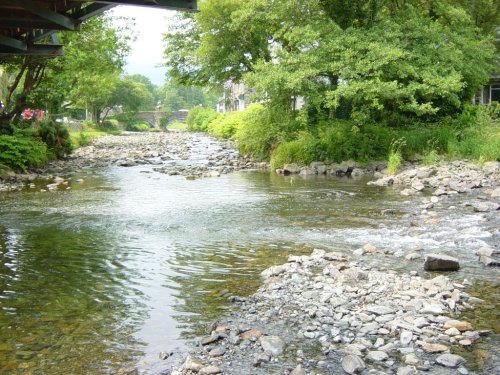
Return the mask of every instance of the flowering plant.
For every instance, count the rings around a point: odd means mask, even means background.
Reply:
[[[26,121],[35,120],[41,120],[43,117],[43,112],[39,109],[31,110],[30,108],[26,108],[21,114],[22,119]]]

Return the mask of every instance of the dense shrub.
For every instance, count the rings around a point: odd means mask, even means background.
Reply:
[[[388,153],[390,144],[394,136],[389,129],[381,125],[367,125],[360,127],[349,121],[336,121],[332,123],[319,128],[318,133],[320,140],[321,151],[319,156],[321,160],[329,160],[339,162],[352,159],[363,162],[375,159],[386,158]]]
[[[103,120],[102,122],[98,127],[98,129],[104,131],[108,132],[111,131],[117,131],[119,128],[119,124],[118,120],[114,119]]]
[[[242,112],[241,123],[234,136],[238,143],[241,152],[250,154],[254,157],[260,159],[268,159],[272,150],[276,147],[279,141],[281,132],[279,124],[272,121],[272,117],[270,111],[260,104],[253,104]]]
[[[199,131],[206,132],[209,124],[221,115],[215,111],[211,109],[205,108],[199,106],[191,109],[188,114],[186,121],[188,126],[188,130],[193,131]]]
[[[36,135],[41,138],[47,145],[49,151],[53,153],[55,157],[59,158],[63,157],[67,154],[71,153],[73,147],[70,136],[69,131],[66,125],[53,121],[47,120],[39,121],[35,136]]]
[[[216,117],[211,121],[207,124],[207,132],[217,137],[228,139],[232,138],[236,132],[242,125],[242,112],[230,112]]]
[[[96,124],[93,122],[88,120],[84,120],[82,124],[82,130],[85,131],[90,131],[94,130],[98,128],[97,124]]]
[[[38,167],[43,165],[47,159],[47,144],[33,138],[21,137],[14,136],[0,135],[0,163],[8,166],[16,170],[25,170],[30,167]]]
[[[290,163],[296,163],[306,165],[315,160],[319,159],[318,151],[320,150],[319,139],[308,133],[304,132],[299,135],[298,139],[280,144],[274,152],[271,158],[271,167],[274,169],[281,167],[285,164]]]
[[[148,123],[144,122],[136,122],[132,124],[128,124],[126,127],[126,130],[130,131],[139,132],[145,132],[150,130],[150,126]]]

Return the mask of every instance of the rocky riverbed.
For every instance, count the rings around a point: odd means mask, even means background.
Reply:
[[[461,268],[463,260],[430,254],[425,248],[378,248],[371,243],[340,253],[318,248],[307,256],[290,256],[287,263],[272,267],[262,272],[262,286],[250,297],[224,296],[234,303],[232,313],[221,317],[207,330],[207,335],[193,341],[188,357],[180,351],[160,353],[161,363],[172,363],[170,374],[337,374],[350,373],[373,374],[460,374],[475,373],[462,351],[472,350],[483,341],[496,334],[482,329],[471,319],[460,318],[462,313],[474,311],[484,304],[482,300],[469,294],[471,286],[468,280],[451,277],[444,270]],[[267,166],[239,155],[229,143],[222,143],[204,135],[188,133],[125,133],[119,136],[100,137],[91,145],[77,150],[65,160],[57,161],[45,168],[29,174],[19,175],[4,171],[0,184],[0,190],[16,190],[27,189],[53,191],[71,188],[72,173],[98,167],[112,166],[117,168],[144,167],[144,172],[183,176],[187,179],[213,177],[239,169],[258,168]],[[316,162],[307,167],[287,166],[279,172],[285,175],[296,173],[303,178],[314,178],[319,175],[333,175],[354,178],[373,176],[373,190],[385,186],[396,189],[408,199],[408,212],[403,213],[411,219],[410,230],[431,232],[440,226],[444,214],[459,209],[473,215],[480,215],[485,227],[498,222],[500,166],[496,161],[479,166],[467,161],[456,161],[438,166],[423,166],[408,163],[397,176],[384,176],[385,162],[375,163],[365,169],[352,162],[333,164]],[[497,273],[499,244],[493,241],[487,246],[468,249],[485,272]],[[397,272],[383,267],[385,257],[399,260],[402,265]],[[386,209],[380,213],[389,217],[398,217],[399,213]],[[500,373],[497,363],[488,373]],[[424,272],[424,267],[435,272]]]
[[[470,346],[481,337],[492,333],[488,331],[476,331],[469,322],[452,319],[453,314],[471,308],[482,301],[463,292],[466,285],[452,282],[442,274],[427,280],[413,273],[401,275],[391,271],[373,269],[353,261],[348,261],[343,254],[316,249],[310,256],[291,256],[286,264],[272,267],[262,272],[263,284],[256,293],[247,299],[232,298],[239,306],[238,312],[217,322],[213,327],[210,335],[201,339],[197,347],[181,367],[171,374],[217,374],[267,374],[271,373],[314,374],[366,373],[371,374],[413,374],[422,371],[435,374],[467,374],[465,359],[449,352],[455,346]]]
[[[42,169],[34,170],[29,173],[19,174],[6,170],[0,170],[0,191],[13,191],[28,188],[36,189],[43,184],[42,190],[53,190],[66,187],[65,179],[61,176],[90,168],[114,166],[125,167],[130,167],[142,165],[154,165],[153,172],[184,176],[189,179],[215,177],[238,170],[245,169],[266,168],[268,164],[255,161],[248,157],[240,155],[230,141],[220,141],[201,134],[185,132],[153,132],[141,133],[125,132],[119,135],[110,135],[99,137],[90,145],[77,149],[65,159],[54,161]]]
[[[493,332],[476,328],[469,322],[458,318],[464,312],[473,310],[484,301],[465,292],[471,285],[469,281],[449,278],[444,271],[460,269],[460,259],[440,254],[428,254],[420,248],[407,252],[377,248],[369,243],[347,254],[316,249],[310,256],[290,256],[287,263],[272,267],[262,272],[262,286],[249,298],[227,297],[236,304],[233,313],[214,322],[207,335],[194,342],[191,352],[184,362],[173,367],[171,374],[344,374],[465,374],[472,373],[465,357],[454,353],[473,348],[475,344]],[[440,213],[456,209],[456,197],[462,196],[461,204],[472,213],[483,213],[485,223],[494,221],[500,206],[499,192],[500,162],[489,162],[480,167],[468,161],[456,161],[432,167],[409,164],[399,175],[386,177],[383,173],[384,166],[363,169],[345,164],[330,166],[316,162],[307,167],[287,166],[277,173],[299,175],[304,178],[324,174],[350,174],[358,169],[356,176],[373,174],[375,179],[369,183],[378,186],[394,186],[405,196],[412,196],[413,205],[409,210],[425,224],[431,226],[439,222]],[[421,271],[395,272],[389,269],[371,267],[365,256],[398,257],[404,262],[421,261]],[[485,272],[497,272],[499,248],[496,244],[471,250],[484,265]],[[494,363],[492,373],[500,373],[500,363]],[[435,272],[425,274],[424,269]]]

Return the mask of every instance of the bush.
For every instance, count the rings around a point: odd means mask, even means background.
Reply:
[[[66,125],[53,121],[48,120],[44,120],[39,122],[38,127],[35,134],[42,139],[42,141],[46,143],[49,150],[58,158],[64,157],[67,154],[71,153],[73,147],[70,136],[69,131]]]
[[[197,131],[206,132],[208,128],[209,123],[213,121],[221,115],[217,112],[211,109],[205,108],[199,106],[191,109],[188,114],[186,121],[188,126],[188,130],[193,131]]]
[[[20,170],[24,171],[30,167],[38,167],[43,165],[47,160],[47,145],[33,138],[0,135],[0,163],[8,166],[16,170]]]
[[[243,112],[230,112],[218,116],[208,123],[207,128],[207,132],[217,137],[228,139],[232,138],[238,129],[242,126],[242,122]]]
[[[150,130],[150,126],[148,123],[142,122],[137,122],[130,125],[127,125],[126,130],[130,131],[139,132],[145,132]]]
[[[119,124],[118,120],[114,119],[109,119],[104,121],[99,125],[98,129],[104,131],[108,132],[111,131],[117,131],[119,128]]]
[[[258,159],[269,159],[271,153],[276,147],[282,135],[281,127],[277,123],[272,121],[271,112],[261,104],[253,104],[242,112],[240,125],[234,135],[234,139],[238,141],[240,152],[249,154]]]
[[[390,143],[394,137],[393,132],[388,128],[382,125],[365,125],[360,127],[349,121],[337,121],[320,127],[318,133],[320,140],[320,145],[319,160],[329,160],[337,162],[341,162],[350,159],[362,162],[383,158],[385,159],[389,150]]]
[[[298,139],[280,144],[273,153],[271,160],[271,167],[274,169],[279,168],[288,163],[296,163],[306,165],[318,159],[319,144],[319,140],[310,133],[303,132],[299,135]]]
[[[82,130],[85,131],[90,131],[94,130],[98,128],[97,124],[96,124],[91,121],[85,120],[82,124]]]

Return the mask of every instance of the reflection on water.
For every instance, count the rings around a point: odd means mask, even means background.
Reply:
[[[66,373],[86,373],[88,366],[97,360],[104,372],[115,372],[132,362],[139,352],[132,349],[140,344],[133,336],[134,329],[142,320],[143,307],[140,293],[122,284],[128,276],[119,261],[125,254],[116,255],[116,246],[106,233],[86,228],[72,230],[40,222],[22,230],[2,231],[2,271],[0,275],[1,303],[0,319],[1,369],[5,372],[23,369],[35,369],[41,373],[57,373],[62,364]],[[127,303],[127,299],[136,300],[134,304]]]
[[[370,187],[362,180],[323,178],[304,180],[297,177],[282,177],[267,173],[237,173],[216,178],[190,181],[181,177],[152,173],[148,166],[80,172],[72,177],[85,179],[83,183],[70,183],[71,189],[53,193],[25,192],[0,195],[0,372],[32,370],[36,373],[65,374],[96,374],[125,372],[134,367],[140,372],[155,374],[164,370],[158,359],[158,352],[183,345],[181,340],[203,332],[207,324],[230,307],[227,296],[251,294],[260,284],[259,273],[266,267],[283,262],[291,254],[309,253],[315,247],[348,253],[369,241],[381,249],[409,251],[416,248],[435,251],[456,251],[456,247],[475,246],[497,234],[480,228],[481,218],[470,214],[465,220],[459,211],[450,213],[432,228],[426,227],[414,214],[413,203],[391,189]],[[409,264],[389,255],[365,258],[372,264],[404,270],[422,268],[419,261]],[[476,259],[463,253],[465,267],[455,277],[482,277]]]

